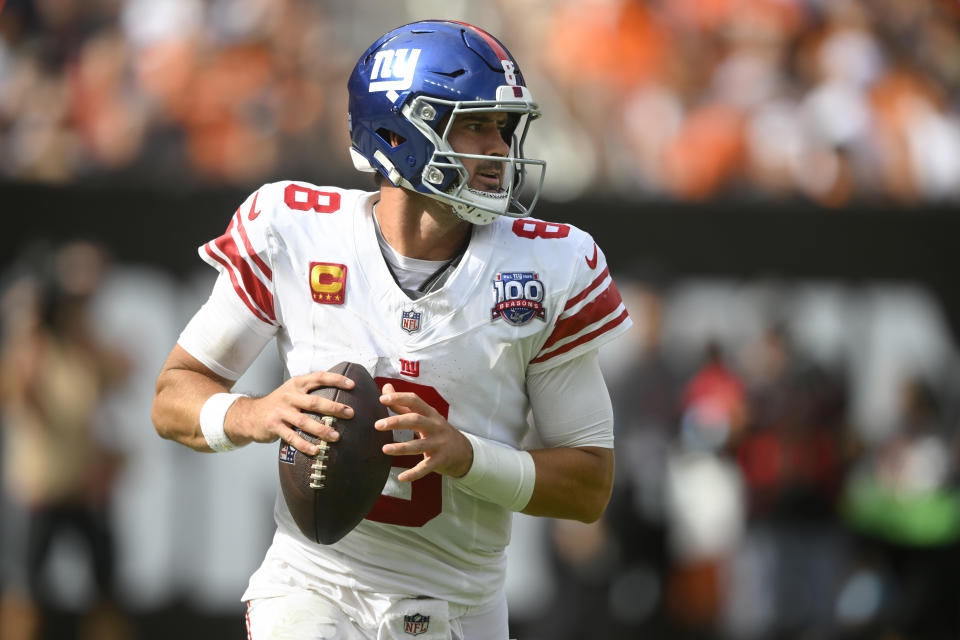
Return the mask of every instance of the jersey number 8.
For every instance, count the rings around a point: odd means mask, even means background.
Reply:
[[[382,494],[365,518],[375,522],[400,526],[417,527],[423,526],[442,512],[442,477],[436,473],[431,473],[411,483],[411,496],[410,500]],[[391,383],[398,392],[413,392],[447,419],[449,412],[449,403],[432,387],[418,384],[402,379],[375,377],[378,387],[382,388],[384,384]],[[414,467],[423,457],[419,455],[395,456],[392,466],[406,469]]]

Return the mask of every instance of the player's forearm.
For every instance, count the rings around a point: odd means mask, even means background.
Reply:
[[[229,391],[228,387],[200,373],[183,369],[164,369],[158,378],[151,416],[157,432],[161,437],[175,441],[199,451],[211,451],[201,430],[199,416],[205,401],[214,394]]]
[[[614,450],[597,447],[580,447],[576,448],[549,448],[530,451],[536,466],[536,483],[531,499],[522,512],[529,515],[578,520],[585,522],[595,522],[603,513],[611,496],[614,473]]]

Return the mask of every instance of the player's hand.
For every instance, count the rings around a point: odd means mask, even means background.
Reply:
[[[339,432],[302,411],[306,411],[348,419],[353,416],[353,409],[347,405],[308,393],[320,387],[331,386],[347,389],[352,389],[355,383],[344,375],[323,371],[290,378],[268,395],[260,398],[239,398],[228,412],[225,427],[228,437],[236,444],[240,445],[251,441],[263,443],[273,442],[280,439],[308,455],[315,455],[319,448],[299,435],[296,428],[330,442],[335,442],[339,437]]]
[[[383,448],[383,452],[391,456],[422,455],[423,459],[415,466],[400,473],[397,480],[411,482],[434,472],[459,478],[468,472],[473,460],[473,451],[469,441],[438,412],[413,392],[397,392],[389,382],[383,386],[380,401],[396,414],[375,422],[375,428],[379,430],[408,429],[414,431],[418,437],[407,442],[387,444]]]

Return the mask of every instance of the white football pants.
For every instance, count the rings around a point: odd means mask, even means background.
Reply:
[[[377,628],[362,626],[345,613],[333,602],[315,592],[303,591],[292,594],[249,601],[246,617],[248,640],[412,640],[508,640],[508,620],[506,598],[501,598],[496,606],[479,613],[472,613],[450,620],[447,602],[433,599],[405,599],[396,601],[385,614]]]

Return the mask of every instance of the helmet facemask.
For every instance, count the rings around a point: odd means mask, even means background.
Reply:
[[[494,101],[452,101],[420,95],[402,108],[402,115],[422,133],[432,145],[433,151],[420,176],[421,185],[429,191],[426,195],[449,204],[458,217],[474,224],[484,225],[493,222],[498,215],[520,218],[528,216],[538,200],[545,173],[546,161],[524,158],[522,151],[530,123],[541,115],[536,105],[527,100],[501,99]],[[472,112],[516,114],[515,121],[503,137],[510,147],[509,156],[467,154],[454,151],[447,138],[458,115]],[[463,163],[463,159],[478,160],[503,164],[501,188],[495,192],[476,189],[469,186],[470,176]],[[531,165],[539,169],[535,190],[529,202],[524,204],[519,199],[527,173],[527,167]],[[434,129],[438,114],[446,112],[448,116],[440,134]],[[502,98],[503,91],[498,91],[498,98]],[[500,87],[511,91],[514,87]]]

